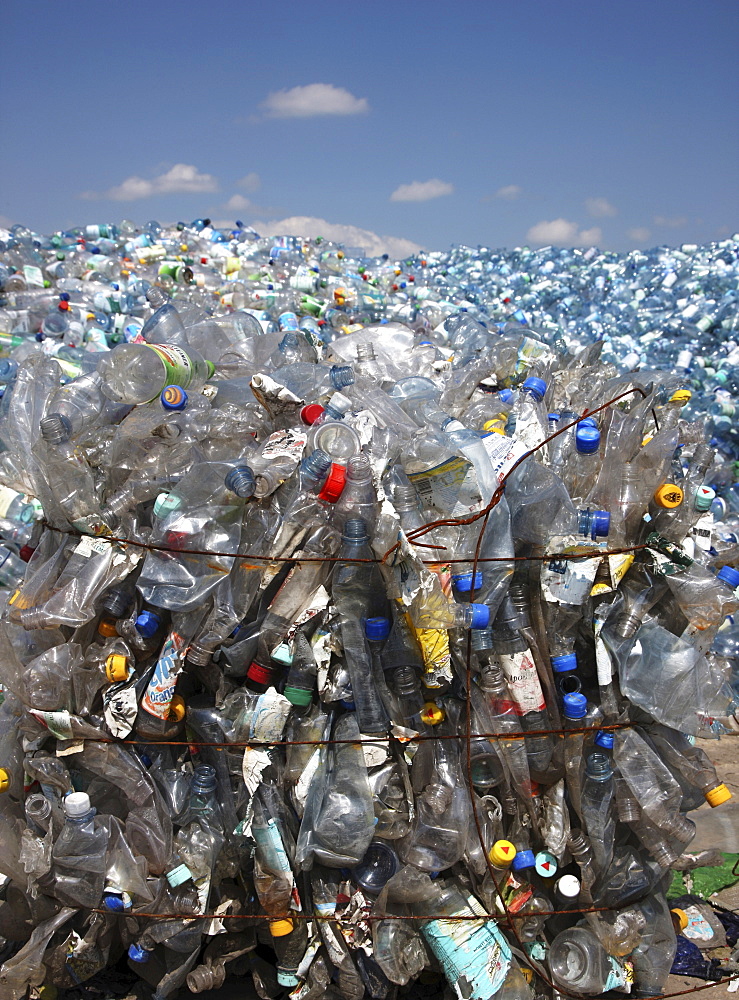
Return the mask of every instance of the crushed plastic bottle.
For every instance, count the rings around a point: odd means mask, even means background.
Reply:
[[[675,919],[685,916],[697,934],[718,929],[687,900],[666,904],[671,867],[687,867],[695,826],[686,814],[704,801],[717,808],[731,796],[695,739],[738,733],[739,498],[737,241],[619,255],[592,250],[459,248],[397,260],[365,258],[322,239],[264,238],[239,224],[226,231],[201,218],[175,227],[96,224],[43,237],[19,226],[0,231],[0,481],[0,830],[3,836],[0,991],[10,997],[83,983],[120,959],[162,999],[219,987],[229,973],[251,977],[259,996],[391,1000],[415,977],[442,979],[464,1000],[504,1000],[633,989],[638,996],[660,995],[676,954]]]

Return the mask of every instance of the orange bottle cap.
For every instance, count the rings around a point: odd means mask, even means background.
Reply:
[[[269,922],[269,929],[272,936],[277,937],[285,936],[291,933],[294,927],[294,921],[288,918],[284,919],[277,919],[271,919]]]
[[[657,490],[654,495],[654,500],[657,505],[665,509],[673,509],[679,506],[683,500],[683,491],[680,486],[672,483],[663,483]]]
[[[128,658],[122,654],[112,654],[106,659],[105,671],[107,680],[111,683],[115,683],[127,680],[128,676]]]
[[[104,637],[109,638],[118,635],[115,621],[103,619],[98,623],[98,633]]]
[[[711,807],[715,807],[720,805],[732,798],[732,793],[723,782],[722,783],[714,788],[704,793],[705,798]]]
[[[679,908],[673,908],[670,912],[676,916],[678,920],[679,926],[681,931],[685,929],[688,925],[689,919],[686,912]]]

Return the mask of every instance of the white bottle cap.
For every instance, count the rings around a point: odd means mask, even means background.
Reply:
[[[88,794],[84,792],[71,792],[63,799],[63,805],[66,816],[73,818],[82,816],[91,810],[91,802]]]
[[[579,895],[581,886],[580,881],[577,877],[571,874],[565,874],[556,882],[556,888],[560,895],[568,899],[574,899]]]

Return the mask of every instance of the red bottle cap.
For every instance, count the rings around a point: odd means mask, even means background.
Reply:
[[[35,549],[27,545],[23,545],[19,551],[19,556],[24,562],[28,562],[31,558],[35,550]]]
[[[331,469],[321,491],[318,495],[320,499],[333,503],[338,500],[344,488],[346,480],[346,468],[336,463],[332,463]]]
[[[308,425],[313,425],[325,411],[321,405],[317,403],[305,405],[301,410],[300,413],[301,420]]]
[[[272,669],[253,661],[247,671],[247,677],[255,683],[264,685],[268,685],[272,679]]]

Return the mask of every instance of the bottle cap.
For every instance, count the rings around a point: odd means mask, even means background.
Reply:
[[[567,672],[577,669],[577,657],[574,652],[551,657],[551,663],[553,671],[559,673]]]
[[[169,721],[180,722],[185,718],[186,710],[186,706],[184,698],[180,695],[174,694],[170,703],[168,717]]]
[[[128,951],[128,956],[133,962],[141,964],[148,962],[150,958],[149,950],[148,951],[135,944],[130,944]]]
[[[492,846],[489,851],[488,856],[491,863],[499,868],[510,866],[516,855],[516,848],[510,841],[504,840],[498,840]]]
[[[116,636],[118,634],[115,622],[109,620],[103,619],[99,622],[97,631],[102,637],[109,638]]]
[[[144,609],[135,620],[135,628],[143,637],[148,638],[152,637],[158,629],[160,624],[160,617],[155,613]]]
[[[374,617],[366,620],[365,625],[365,634],[367,638],[372,641],[380,641],[386,639],[390,631],[390,620],[384,617]]]
[[[700,486],[695,490],[694,497],[694,507],[696,511],[703,512],[710,510],[712,504],[716,497],[716,493],[711,487],[705,486]]]
[[[725,784],[722,783],[717,786],[704,793],[704,797],[711,807],[716,807],[722,804],[732,798],[732,794]]]
[[[501,423],[495,420],[488,420],[482,425],[482,430],[489,433],[498,433],[505,436],[505,428]]]
[[[164,388],[160,395],[160,400],[164,409],[170,411],[179,411],[184,409],[188,402],[188,396],[184,389],[176,385],[169,385]]]
[[[543,399],[547,389],[547,384],[543,379],[531,376],[525,379],[522,386],[523,390],[531,393],[539,402]]]
[[[168,493],[162,493],[156,498],[153,509],[154,515],[159,518],[165,518],[171,513],[178,510],[182,504],[180,498],[175,495]]]
[[[121,912],[131,908],[131,904],[130,897],[127,898],[127,894],[123,895],[116,893],[105,893],[103,897],[103,904],[108,911],[115,912]]]
[[[598,428],[597,420],[593,417],[583,417],[578,423],[578,427],[587,427]]]
[[[312,701],[312,691],[292,686],[286,686],[284,690],[284,695],[290,703],[296,706],[303,707],[307,706]]]
[[[459,574],[452,574],[452,581],[454,586],[462,593],[466,593],[482,588],[483,580],[483,575],[481,571],[476,571],[474,574],[470,572]]]
[[[679,506],[683,500],[683,491],[680,486],[672,483],[663,483],[657,490],[654,495],[654,500],[657,506],[666,509],[673,509]]]
[[[487,628],[490,623],[490,609],[486,604],[470,603],[472,610],[472,614],[471,629],[482,629]]]
[[[7,769],[4,768],[0,768],[0,794],[7,792],[10,786],[10,775]]]
[[[127,680],[128,676],[128,657],[122,654],[112,654],[107,657],[105,668],[106,679],[111,683],[116,683]]]
[[[272,680],[273,672],[270,668],[253,661],[247,671],[246,676],[255,683],[263,685],[269,684]]]
[[[560,413],[556,412],[551,412],[546,416],[548,416],[548,420],[553,421],[559,422],[560,418]]]
[[[294,927],[294,921],[286,917],[286,919],[273,919],[269,920],[269,926],[270,934],[274,937],[280,937],[285,936],[291,933]]]
[[[224,482],[225,487],[241,499],[247,499],[253,495],[255,490],[255,480],[254,475],[250,467],[245,465],[239,465],[229,471],[226,476]]]
[[[592,511],[591,518],[591,538],[594,542],[598,537],[607,537],[609,533],[611,516],[608,511],[600,510]]]
[[[574,720],[583,718],[587,713],[588,707],[587,698],[583,695],[579,693],[572,693],[564,696],[563,700],[564,710],[564,717]]]
[[[288,643],[282,642],[274,649],[270,655],[270,659],[284,666],[288,666],[292,664],[293,658]]]
[[[679,402],[682,407],[687,404],[692,397],[692,392],[687,389],[679,389],[674,392],[670,398],[670,402]]]
[[[191,872],[187,865],[181,864],[168,872],[167,872],[165,876],[170,886],[173,888],[177,887],[193,877]]]
[[[524,850],[516,853],[515,857],[511,863],[511,869],[517,871],[528,868],[535,867],[535,856],[533,851],[529,850]]]
[[[344,488],[346,480],[346,467],[336,463],[332,463],[331,468],[320,492],[318,495],[319,499],[333,503],[338,500]]]
[[[565,874],[559,878],[556,884],[556,891],[562,896],[568,899],[574,899],[579,895],[581,886],[580,881],[577,877],[571,874]]]
[[[504,388],[499,390],[498,394],[501,401],[507,404],[513,399],[513,391],[508,388]]]
[[[427,725],[433,726],[438,724],[445,718],[445,714],[444,710],[433,702],[426,702],[423,707],[420,713],[421,720]]]
[[[84,792],[71,792],[64,797],[63,804],[64,812],[67,817],[76,818],[84,815],[90,811],[91,807],[90,799],[88,794]]]
[[[582,454],[592,454],[598,451],[600,443],[600,432],[597,427],[585,425],[581,421],[576,428],[575,437],[576,451]]]
[[[687,928],[689,921],[688,915],[683,909],[679,908],[674,908],[669,911],[676,916],[678,920],[680,929],[681,931]]]
[[[716,575],[718,579],[722,580],[724,582],[732,589],[739,587],[739,571],[727,565],[721,568]]]
[[[554,876],[558,869],[558,862],[554,855],[547,851],[539,851],[535,857],[535,868],[540,877],[545,878],[550,878]]]
[[[300,413],[300,417],[303,422],[308,425],[312,425],[321,417],[324,412],[324,407],[317,403],[313,403],[302,407]]]
[[[598,746],[604,749],[612,749],[614,745],[615,739],[612,732],[599,731],[595,737],[594,743]]]

